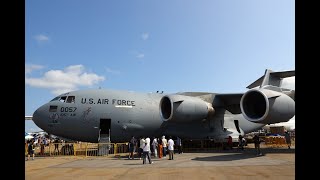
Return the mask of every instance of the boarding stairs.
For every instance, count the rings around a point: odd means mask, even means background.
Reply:
[[[109,134],[99,134],[99,136],[98,143],[99,141],[98,148],[98,155],[101,156],[108,155],[109,153],[109,151],[111,147],[110,135],[110,131],[109,129]]]

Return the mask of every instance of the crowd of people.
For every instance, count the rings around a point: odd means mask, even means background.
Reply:
[[[62,147],[65,143],[65,141],[61,139],[57,138],[51,138],[44,136],[35,136],[34,138],[26,140],[25,143],[25,145],[27,153],[27,160],[29,160],[32,155],[32,160],[34,160],[35,154],[35,150],[40,148],[39,156],[40,155],[45,155],[45,148],[47,145],[48,147],[50,143],[54,143],[54,151],[51,153],[58,153],[59,155],[60,151],[59,144],[62,144]]]
[[[138,140],[133,136],[132,136],[129,142],[129,152],[128,159],[134,159],[135,152],[137,151],[137,158],[141,159],[143,160],[143,164],[146,164],[148,159],[148,163],[151,164],[154,162],[151,159],[151,155],[155,158],[166,158],[167,156],[167,151],[169,155],[169,160],[173,160],[174,158],[174,147],[176,146],[178,150],[178,153],[181,154],[182,152],[182,144],[181,140],[178,136],[175,145],[175,143],[171,136],[169,136],[169,140],[168,141],[164,135],[160,138],[153,137],[152,142],[149,137],[145,137],[141,136]]]

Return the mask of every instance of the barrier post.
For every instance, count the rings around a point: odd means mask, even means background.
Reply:
[[[49,156],[51,156],[51,141],[49,144]]]
[[[114,155],[118,154],[117,153],[117,143],[115,143],[114,146]]]
[[[74,156],[76,156],[76,143],[73,143]]]
[[[88,143],[86,143],[85,150],[85,157],[87,157],[87,149]]]

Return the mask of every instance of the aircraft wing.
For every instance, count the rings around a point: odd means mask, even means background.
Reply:
[[[243,95],[243,93],[237,93],[235,94],[216,94],[213,101],[213,107],[218,108],[224,108],[233,114],[241,114],[240,101]]]
[[[214,108],[223,108],[227,110],[233,114],[240,114],[241,112],[240,103],[241,97],[242,97],[244,93],[230,93],[218,94],[203,92],[183,92],[177,94],[183,95],[196,97],[199,96],[212,95],[213,97],[213,103],[212,103]]]

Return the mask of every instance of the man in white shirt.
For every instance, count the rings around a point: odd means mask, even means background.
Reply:
[[[156,159],[157,155],[158,142],[156,137],[154,137],[152,144],[154,152],[154,156]]]
[[[163,152],[163,158],[166,158],[167,145],[168,143],[167,144],[167,139],[165,139],[165,136],[162,136],[162,140]]]
[[[146,157],[148,157],[149,164],[150,164],[154,163],[151,161],[150,152],[150,139],[148,136],[145,140],[145,143],[143,149],[143,164],[147,163],[146,162]]]
[[[171,135],[169,138],[168,144],[169,156],[169,160],[173,160],[174,146],[174,140],[173,142]]]
[[[139,155],[140,161],[143,153],[143,148],[145,145],[145,141],[144,137],[141,136],[139,142],[140,146],[139,147]]]

